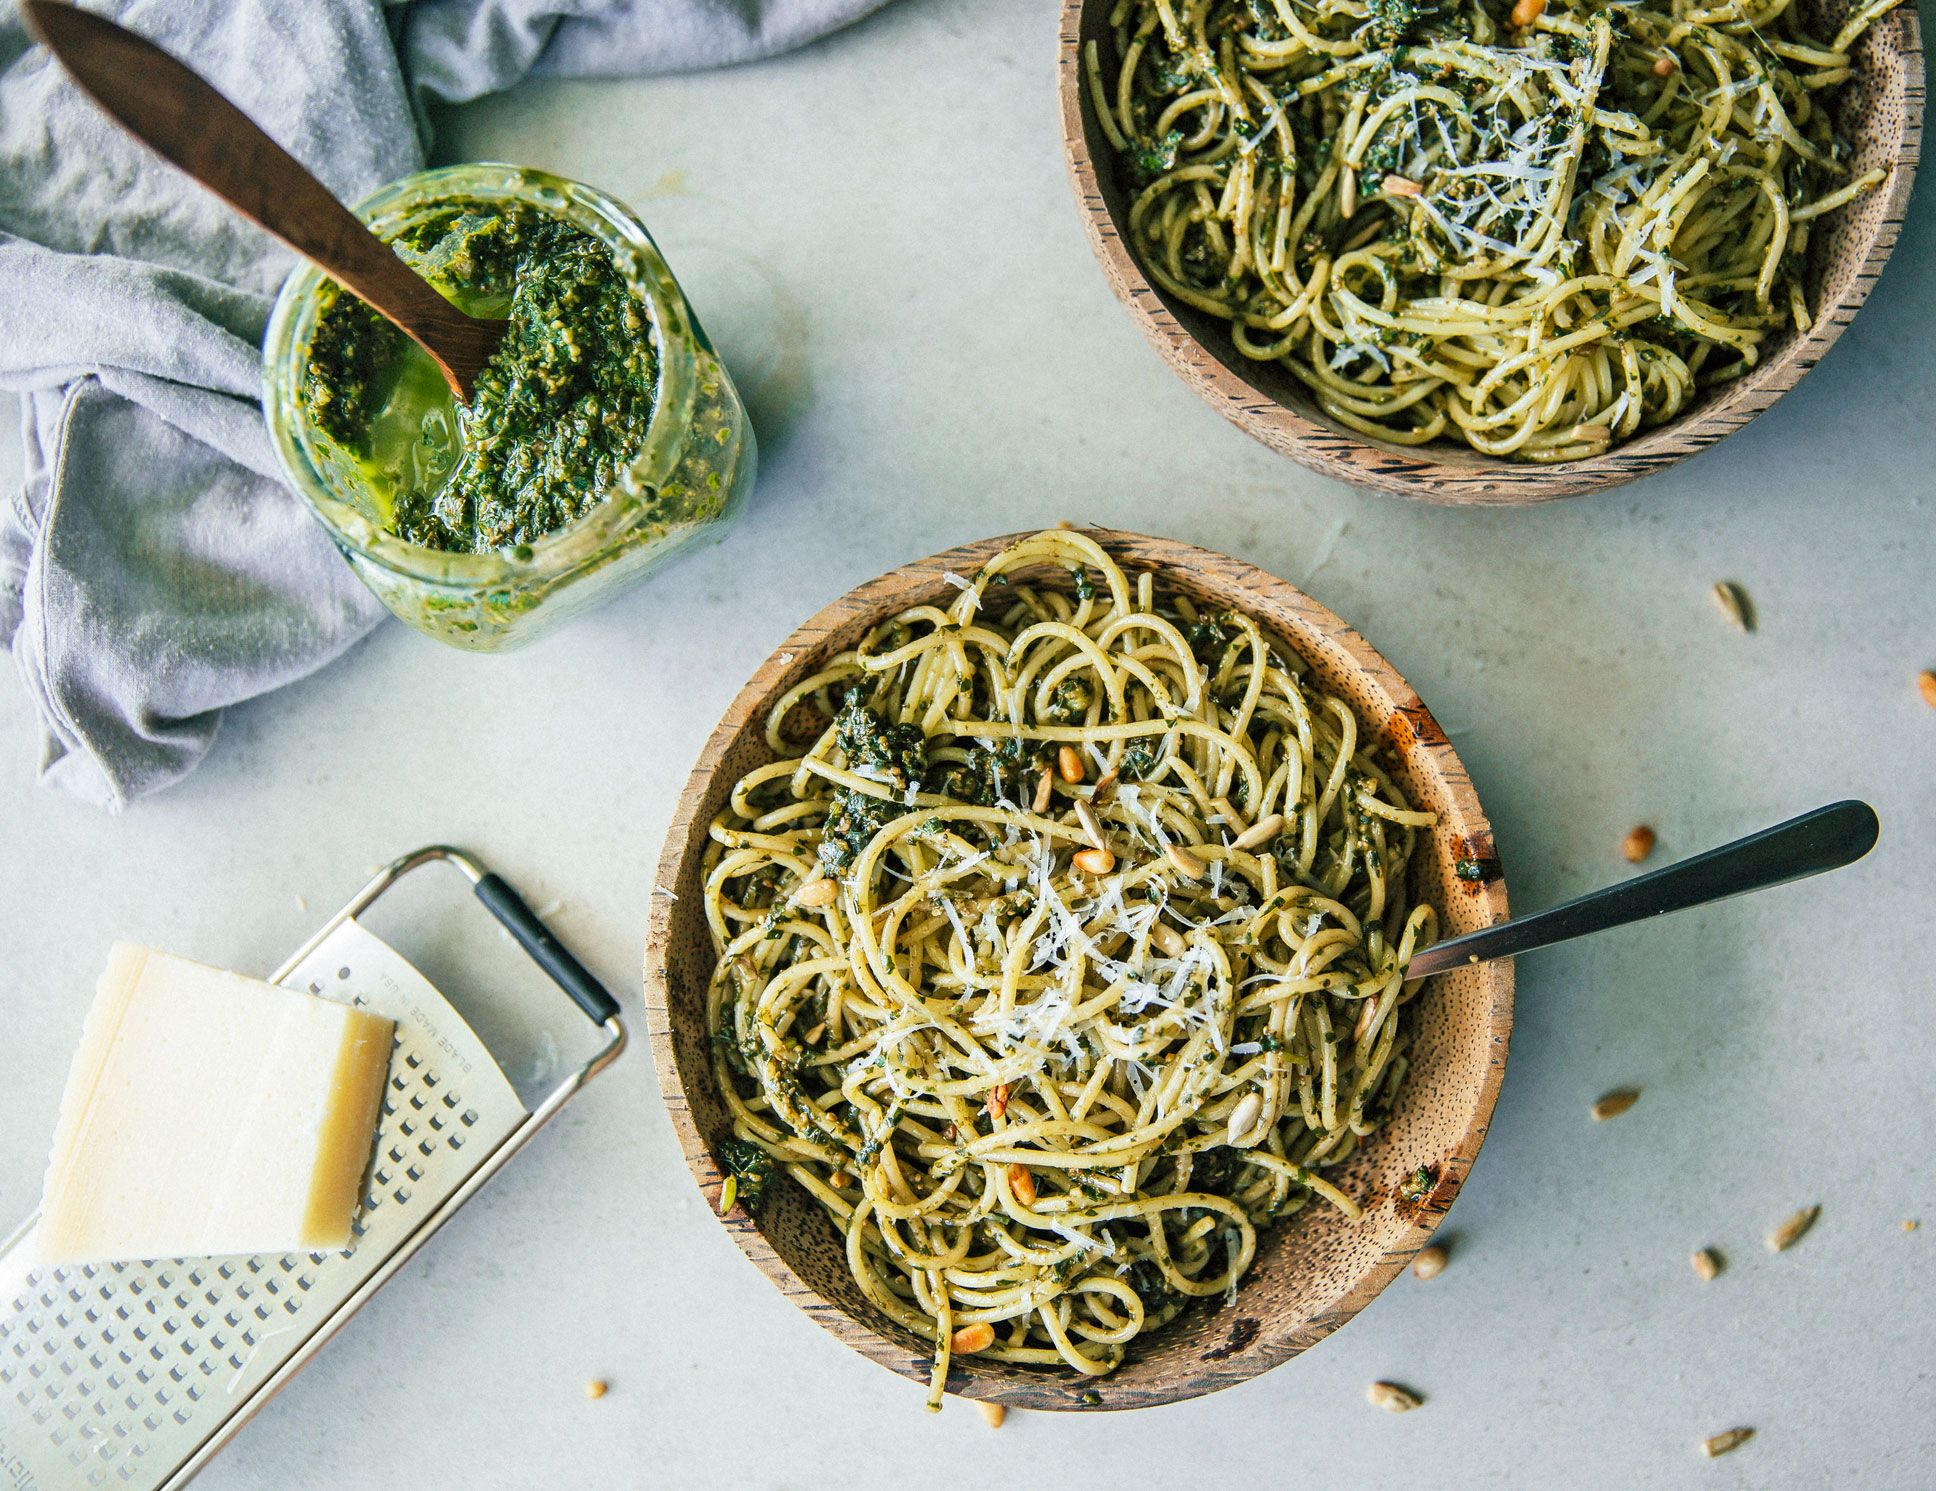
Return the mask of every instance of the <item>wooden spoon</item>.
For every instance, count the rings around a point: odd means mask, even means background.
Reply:
[[[365,301],[418,344],[436,363],[460,402],[470,403],[477,376],[504,336],[507,321],[475,318],[457,309],[384,244],[317,179],[211,85],[162,49],[110,21],[57,0],[21,0],[20,11],[29,33],[55,56],[92,100],[128,132]]]

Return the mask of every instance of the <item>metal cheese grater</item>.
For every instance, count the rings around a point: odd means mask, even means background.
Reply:
[[[277,983],[373,1010],[397,1022],[385,1102],[349,1251],[184,1259],[152,1263],[46,1267],[36,1262],[31,1217],[0,1248],[0,1491],[74,1491],[97,1488],[182,1488],[440,1226],[591,1078],[618,1056],[627,1041],[616,1003],[503,881],[463,852],[440,846],[417,851],[386,867],[273,976]],[[603,1045],[528,1110],[473,1028],[412,964],[356,919],[408,872],[436,860],[457,867],[504,929],[606,1034]]]

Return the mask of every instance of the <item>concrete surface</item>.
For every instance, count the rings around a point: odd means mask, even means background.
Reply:
[[[210,760],[182,786],[115,819],[34,787],[35,728],[23,691],[0,686],[0,834],[5,833],[0,1216],[29,1210],[83,1005],[111,937],[126,934],[241,968],[268,968],[377,861],[429,839],[470,844],[524,886],[635,1013],[650,872],[675,795],[704,736],[741,681],[794,623],[855,582],[958,541],[1070,517],[1171,534],[1269,566],[1361,626],[1451,728],[1493,818],[1516,906],[1527,910],[1626,874],[1619,840],[1644,820],[1677,857],[1844,795],[1868,798],[1885,822],[1880,850],[1840,875],[1525,959],[1513,1056],[1491,1137],[1449,1222],[1453,1263],[1434,1283],[1403,1278],[1334,1339],[1253,1383],[1189,1405],[1119,1417],[1015,1416],[996,1434],[966,1404],[923,1415],[919,1391],[836,1344],[768,1287],[704,1212],[671,1139],[647,1054],[636,1050],[457,1220],[203,1478],[208,1489],[1006,1485],[1914,1487],[1936,1485],[1931,1339],[1936,1218],[1928,960],[1936,807],[1936,717],[1912,684],[1936,659],[1928,295],[1936,284],[1936,195],[1925,189],[1875,299],[1819,371],[1755,426],[1675,471],[1600,497],[1515,512],[1444,511],[1345,489],[1271,456],[1176,382],[1112,300],[1085,244],[1059,159],[1051,6],[1026,0],[906,0],[843,36],[776,63],[695,78],[530,87],[446,119],[440,156],[517,159],[599,183],[642,210],[749,394],[764,447],[763,479],[734,534],[536,649],[493,660],[456,655],[393,624],[320,676],[230,715]],[[1821,1203],[1821,1222],[1791,1253],[1769,1254],[1762,1235],[1799,1205]],[[1722,577],[1750,591],[1761,627],[1738,636],[1708,597]],[[1427,1400],[1402,1419],[1367,1406],[1364,1386],[1388,1376]],[[1588,1102],[1625,1083],[1645,1089],[1631,1114],[1596,1126]],[[1735,1424],[1758,1430],[1747,1447],[1709,1464],[1697,1442]],[[1687,1261],[1704,1244],[1725,1252],[1727,1271],[1704,1286]]]

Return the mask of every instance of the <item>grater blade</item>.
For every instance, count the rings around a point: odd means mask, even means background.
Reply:
[[[318,1332],[332,1328],[339,1311],[479,1168],[527,1116],[485,1045],[438,991],[394,949],[352,919],[344,919],[280,980],[283,985],[372,1010],[397,1022],[383,1111],[350,1251],[180,1259],[154,1263],[46,1267],[35,1260],[31,1219],[0,1252],[0,1489],[18,1491],[162,1487],[235,1417],[254,1411],[261,1388]]]

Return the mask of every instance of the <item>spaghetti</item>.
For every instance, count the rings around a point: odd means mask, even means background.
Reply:
[[[1803,275],[1814,221],[1881,183],[1884,171],[1853,172],[1832,116],[1856,39],[1900,0],[1861,0],[1832,40],[1811,36],[1788,0],[1519,0],[1510,10],[1485,0],[1115,0],[1105,52],[1092,40],[1084,56],[1091,100],[1130,194],[1125,237],[1150,277],[1178,300],[1226,321],[1243,356],[1284,366],[1334,420],[1366,435],[1408,446],[1449,437],[1489,455],[1547,462],[1587,457],[1682,412],[1699,391],[1746,373],[1771,335],[1811,323]]]
[[[951,604],[908,609],[784,693],[766,723],[774,760],[743,775],[712,827],[703,883],[718,960],[707,997],[714,1061],[735,1136],[721,1147],[739,1197],[777,1164],[833,1218],[861,1293],[887,1318],[934,1343],[933,1405],[956,1352],[1107,1374],[1134,1339],[1199,1299],[1232,1292],[1253,1260],[1259,1229],[1317,1197],[1356,1217],[1356,1203],[1322,1175],[1379,1125],[1405,1072],[1405,961],[1434,934],[1434,911],[1407,898],[1407,866],[1433,815],[1410,808],[1346,704],[1314,687],[1303,663],[1242,614],[1204,611],[1127,574],[1087,535],[1057,530],[1018,541],[968,578]]]

